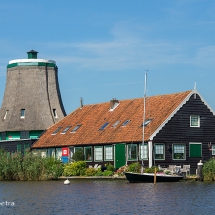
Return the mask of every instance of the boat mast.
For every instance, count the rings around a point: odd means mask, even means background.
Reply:
[[[143,173],[144,161],[144,141],[145,125],[146,109],[146,97],[147,81],[147,71],[149,70],[146,70],[145,75],[145,79],[144,94],[144,101],[143,116],[143,126],[142,133],[143,131],[142,140],[142,160],[141,173]]]

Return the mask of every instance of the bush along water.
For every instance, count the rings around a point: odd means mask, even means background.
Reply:
[[[56,179],[60,176],[62,175],[63,169],[63,165],[60,161],[55,158],[52,157],[44,158],[40,156],[36,156],[34,155],[30,152],[26,152],[24,156],[17,152],[10,154],[3,149],[0,149],[0,180],[45,180]]]
[[[203,176],[203,180],[206,181],[215,181],[215,159],[211,158],[213,159],[211,159],[208,161],[204,163],[202,171]]]

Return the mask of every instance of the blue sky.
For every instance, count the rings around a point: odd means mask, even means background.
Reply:
[[[26,52],[32,49],[38,51],[38,58],[55,60],[59,70],[58,74],[61,94],[67,114],[79,107],[81,96],[85,104],[91,104],[105,102],[113,98],[120,100],[143,97],[144,91],[144,73],[148,69],[148,80],[147,95],[167,94],[189,90],[193,89],[196,81],[197,89],[214,111],[215,109],[215,0],[209,0],[134,0],[130,1],[120,0],[63,0],[47,1],[41,0],[33,1],[21,0],[17,1],[1,0],[0,9],[0,100],[2,100],[6,81],[6,67],[9,60],[27,58]]]

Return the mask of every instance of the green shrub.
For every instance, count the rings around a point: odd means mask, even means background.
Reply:
[[[113,171],[106,170],[101,174],[104,176],[112,176],[113,175]]]
[[[97,174],[98,170],[94,168],[87,168],[85,174],[87,176],[95,176]]]
[[[134,163],[130,164],[129,165],[127,171],[130,172],[140,172],[141,165],[137,162]]]
[[[203,180],[206,181],[215,181],[215,159],[210,159],[210,160],[204,163],[202,171],[203,176]]]
[[[46,160],[45,168],[47,169],[49,175],[54,179],[56,179],[62,175],[63,171],[63,163],[59,160],[53,157],[48,157]]]
[[[66,164],[64,167],[63,175],[66,176],[77,176],[84,175],[86,170],[86,162],[84,161],[76,161],[78,162],[69,163],[71,164]]]
[[[150,167],[149,169],[149,167],[145,168],[144,172],[147,173],[154,173],[155,172],[155,167],[156,169],[156,171],[159,172],[160,172],[158,167],[154,166]]]
[[[102,176],[103,174],[102,170],[100,169],[102,168],[98,168],[96,174],[96,176]]]
[[[114,172],[115,170],[114,166],[110,163],[109,163],[105,165],[107,168],[106,170]]]

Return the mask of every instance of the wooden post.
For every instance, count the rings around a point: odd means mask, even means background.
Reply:
[[[154,184],[156,184],[156,169],[155,167],[154,174]]]

